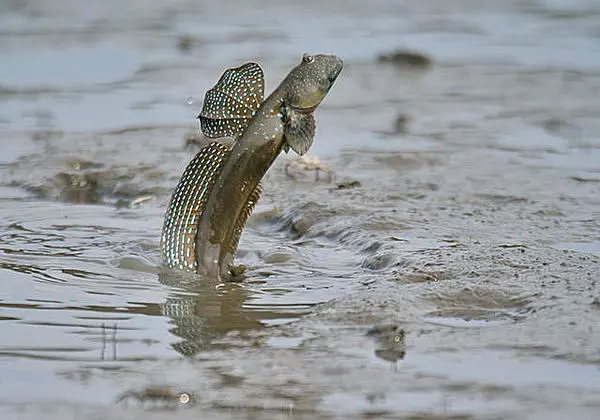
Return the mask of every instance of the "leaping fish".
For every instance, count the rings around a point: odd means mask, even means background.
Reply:
[[[291,149],[299,155],[305,154],[313,143],[316,126],[313,113],[327,94],[343,68],[343,61],[334,55],[304,54],[300,63],[294,67],[276,89],[263,102],[264,88],[264,74],[257,63],[247,63],[239,67],[226,70],[216,84],[207,92],[199,118],[202,132],[209,138],[231,137],[233,141],[212,141],[200,150],[188,165],[173,193],[164,219],[161,238],[161,251],[166,267],[194,272],[218,279],[230,277],[234,257],[243,228],[261,193],[260,181],[281,151]]]

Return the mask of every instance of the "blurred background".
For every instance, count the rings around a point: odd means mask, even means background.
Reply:
[[[592,0],[269,1],[135,0],[128,1],[2,0],[0,4],[0,418],[163,418],[165,405],[175,409],[177,418],[567,418],[594,418],[600,399],[600,139],[600,3]],[[249,266],[245,283],[214,286],[161,271],[158,245],[162,219],[173,187],[203,140],[196,119],[204,94],[227,68],[255,60],[265,70],[267,95],[305,53],[333,53],[344,59],[344,70],[316,114],[317,135],[309,157],[281,156],[264,180],[265,192],[241,240],[238,261]],[[181,389],[195,397],[192,405],[179,402]]]

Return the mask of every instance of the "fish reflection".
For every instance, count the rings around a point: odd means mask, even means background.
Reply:
[[[111,360],[115,361],[118,360],[117,353],[117,336],[118,328],[117,324],[112,325],[107,327],[104,323],[101,324],[102,344],[101,352],[100,356],[100,360]],[[110,355],[108,353],[108,348],[111,348]]]
[[[253,294],[243,284],[227,282],[221,283],[190,273],[165,269],[159,273],[158,279],[160,283],[182,290],[178,293],[174,291],[161,306],[162,313],[171,319],[173,327],[170,332],[183,340],[171,345],[177,352],[185,356],[190,356],[214,346],[213,341],[232,331],[240,331],[265,328],[265,321],[269,319],[296,318],[298,313],[287,313],[283,311],[257,310],[248,308],[248,303],[253,300]]]

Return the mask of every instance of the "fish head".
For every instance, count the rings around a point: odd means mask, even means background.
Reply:
[[[291,108],[298,112],[308,113],[312,113],[321,102],[327,94],[343,68],[343,61],[338,57],[334,55],[316,54],[304,54],[300,63],[291,71],[282,85],[285,86],[284,98],[284,102],[286,106]]]
[[[287,153],[291,148],[299,155],[304,155],[310,148],[314,139],[316,126],[313,113],[327,94],[343,68],[343,61],[335,55],[328,55],[320,54],[316,55],[304,54],[301,62],[288,75],[280,86],[282,95],[281,113],[284,126],[283,137],[284,141],[283,150]]]

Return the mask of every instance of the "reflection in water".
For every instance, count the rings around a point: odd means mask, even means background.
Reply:
[[[118,328],[116,323],[112,327],[108,327],[108,333],[104,322],[101,327],[102,333],[102,345],[100,357],[100,360],[110,360],[114,361],[118,360],[117,357],[117,332]],[[112,352],[110,358],[107,357],[107,350],[110,345]]]
[[[162,284],[181,289],[189,294],[172,293],[161,306],[162,314],[171,318],[174,327],[169,331],[183,340],[171,345],[177,352],[185,356],[191,356],[210,346],[212,340],[231,331],[240,331],[265,327],[263,320],[278,318],[296,318],[299,314],[275,311],[255,310],[249,309],[247,304],[252,298],[252,294],[244,285],[236,283],[218,283],[194,274],[172,270],[164,270],[160,271],[158,279]]]
[[[163,387],[150,387],[137,391],[133,390],[122,393],[116,400],[117,404],[122,403],[127,403],[131,400],[135,400],[143,406],[151,404],[153,406],[159,408],[167,408],[172,409],[181,406],[186,406],[188,407],[194,404],[196,400],[194,396],[188,392],[174,389],[170,387],[167,386]]]
[[[110,224],[115,213],[111,209],[40,204],[36,210],[22,216],[26,222],[9,220],[3,227],[0,266],[4,287],[10,293],[0,299],[0,316],[6,336],[12,338],[0,344],[0,357],[86,363],[75,370],[122,368],[133,362],[170,358],[175,354],[190,356],[203,349],[215,348],[213,342],[231,331],[260,329],[271,320],[295,319],[308,311],[312,302],[302,304],[290,297],[294,291],[305,293],[304,287],[286,279],[285,275],[273,276],[279,286],[276,290],[250,282],[219,284],[193,274],[161,271],[154,264],[136,256],[150,246],[138,239],[128,243],[130,237],[140,237],[139,232],[116,228]],[[68,223],[57,224],[55,220],[38,220],[34,216],[58,209]],[[104,210],[106,225],[100,225],[91,215]],[[29,334],[34,329],[40,333]]]

